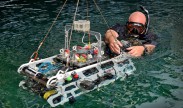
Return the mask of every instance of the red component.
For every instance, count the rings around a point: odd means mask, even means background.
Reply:
[[[78,79],[79,77],[79,75],[78,74],[74,74],[73,77],[74,79]]]
[[[85,50],[89,50],[91,48],[87,45],[85,48]]]
[[[82,47],[81,46],[77,46],[77,49],[82,49]]]
[[[66,54],[67,53],[70,53],[70,50],[69,49],[65,49]]]
[[[86,54],[82,54],[81,56],[86,59],[87,57],[87,55]]]
[[[96,54],[98,54],[98,49],[94,49],[93,53]]]
[[[75,54],[75,58],[78,59],[79,59],[79,54]]]
[[[79,57],[79,54],[76,53],[75,55],[78,57]]]
[[[79,77],[79,76],[75,71],[74,73],[73,71],[72,76],[74,79],[78,79]]]

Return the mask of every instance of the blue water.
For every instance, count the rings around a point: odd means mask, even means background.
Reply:
[[[136,69],[135,74],[122,81],[119,80],[105,87],[101,87],[99,91],[96,90],[76,98],[77,102],[72,105],[68,103],[62,106],[58,106],[58,108],[85,108],[83,107],[92,108],[183,108],[183,35],[183,0],[168,0],[164,1],[144,0],[98,0],[97,2],[100,7],[105,18],[110,26],[117,22],[124,23],[126,22],[130,13],[136,10],[139,10],[138,6],[143,5],[149,10],[151,19],[150,26],[150,30],[158,35],[158,45],[155,51],[152,55],[144,57],[140,59],[133,59]],[[31,55],[37,48],[57,14],[64,0],[49,0],[45,1],[41,0],[38,1],[34,0],[6,0],[0,1],[0,108],[50,108],[50,105],[40,97],[31,92],[22,89],[17,86],[24,77],[17,73],[18,67],[22,64],[28,62]],[[64,34],[64,25],[67,23],[71,23],[73,16],[74,8],[76,0],[69,0],[69,1],[57,21],[46,41],[41,48],[39,56],[41,58],[47,57],[59,53],[59,49],[63,46]],[[94,5],[90,0],[89,14],[91,22],[93,23],[92,30],[100,31],[103,36],[107,28],[99,13]],[[80,15],[76,18],[85,18],[86,14],[85,8],[80,8],[79,11]],[[82,0],[81,6],[86,6],[85,0]]]

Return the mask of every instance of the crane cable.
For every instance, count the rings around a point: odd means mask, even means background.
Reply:
[[[93,0],[94,3],[98,10],[104,21],[108,28],[109,28],[108,22],[107,21],[104,17],[100,9],[95,0]]]
[[[88,47],[90,50],[91,46],[91,41],[90,43],[91,38],[90,29],[88,32]],[[89,8],[89,4],[88,0],[86,0],[87,8],[86,12],[87,10],[86,14],[87,12],[87,22],[89,19],[89,10],[88,6]]]
[[[95,0],[93,0],[94,3],[98,10],[104,21],[107,26],[108,30],[109,30],[110,27],[109,26],[107,21],[103,15],[100,9]],[[111,35],[114,37],[115,41],[116,43],[117,41],[117,37],[114,36],[111,30],[110,31]]]
[[[45,36],[39,45],[36,51],[34,52],[33,53],[30,57],[30,59],[32,59],[36,60],[38,56],[38,53],[41,47],[45,41],[48,36],[48,35],[53,27],[53,26],[56,22],[59,16],[65,5],[67,1],[68,0],[65,0],[65,1],[60,10],[53,22],[47,32]],[[34,57],[34,58],[33,59],[33,57]]]
[[[38,56],[38,53],[41,47],[45,41],[48,36],[48,35],[50,32],[53,26],[56,22],[56,21],[58,18],[60,14],[63,9],[63,8],[65,5],[67,1],[68,0],[65,0],[65,1],[59,12],[54,20],[52,24],[48,30],[47,33],[39,45],[36,51],[34,52],[33,53],[30,58],[31,59],[32,59],[34,55],[34,60],[36,60]],[[93,0],[93,1],[101,15],[104,21],[108,28],[109,28],[109,26],[101,11],[97,4],[96,4],[95,0]],[[76,18],[76,14],[78,9],[79,1],[79,0],[77,1],[77,5],[74,16],[73,21],[74,22]],[[71,36],[72,36],[73,25],[72,23],[71,34],[70,32],[69,46],[70,47]],[[113,36],[112,32],[111,33]]]
[[[72,36],[73,28],[74,22],[76,18],[76,15],[78,10],[79,0],[77,2],[77,4],[74,15],[73,20],[73,22],[71,28],[71,32],[69,38],[69,44],[68,48],[70,48],[70,44]]]

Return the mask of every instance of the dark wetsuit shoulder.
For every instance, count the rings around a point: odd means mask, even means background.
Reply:
[[[110,29],[111,29],[117,32],[119,36],[118,39],[120,40],[125,39],[125,35],[126,29],[125,25],[122,25],[118,23],[117,24],[111,27]]]
[[[157,35],[151,32],[148,32],[145,36],[146,43],[144,44],[151,44],[156,46],[157,44],[156,39],[157,41]]]

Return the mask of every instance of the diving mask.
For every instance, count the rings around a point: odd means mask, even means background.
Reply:
[[[145,26],[143,24],[135,22],[127,22],[126,27],[127,25],[128,33],[131,34],[144,34],[145,32]]]

